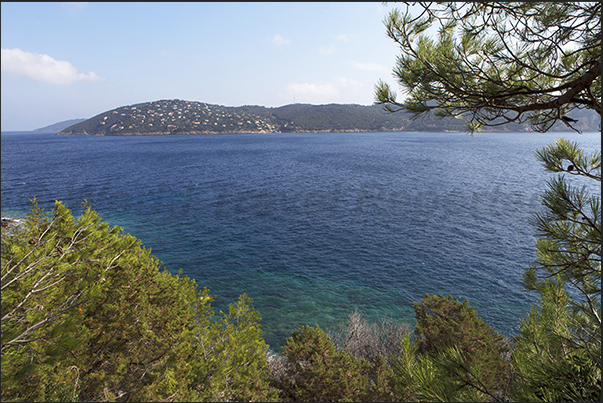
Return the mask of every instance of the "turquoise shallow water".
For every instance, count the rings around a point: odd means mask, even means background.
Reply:
[[[18,216],[28,209],[28,198],[36,197],[43,207],[50,209],[55,199],[63,200],[76,214],[84,198],[106,220],[141,239],[174,273],[181,269],[216,296],[214,308],[224,310],[243,293],[250,295],[261,315],[264,336],[273,349],[278,349],[296,327],[316,323],[325,328],[334,327],[356,308],[373,321],[385,315],[408,322],[413,320],[412,304],[427,293],[450,294],[459,299],[468,299],[480,316],[501,332],[512,336],[536,297],[521,288],[521,274],[534,259],[534,231],[528,220],[539,207],[538,199],[548,177],[532,152],[562,136],[574,140],[591,149],[600,148],[600,134],[545,134],[527,133],[481,134],[474,137],[457,133],[359,133],[121,137],[60,136],[36,133],[2,133],[2,214]]]

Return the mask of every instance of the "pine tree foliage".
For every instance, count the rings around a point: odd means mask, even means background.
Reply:
[[[600,197],[591,193],[585,184],[579,187],[571,185],[566,177],[598,182],[600,187],[601,176],[600,172],[601,162],[600,150],[588,156],[573,142],[562,139],[536,152],[547,170],[559,174],[551,180],[541,200],[545,210],[534,215],[534,224],[538,231],[537,251],[538,261],[524,274],[524,283],[528,289],[538,291],[540,295],[540,306],[534,307],[522,324],[521,331],[517,338],[514,356],[518,373],[516,385],[518,395],[521,399],[553,401],[576,400],[583,401],[600,401],[601,395],[601,214]]]
[[[576,119],[569,116],[575,109],[591,109],[601,114],[601,4],[596,2],[470,2],[427,3],[407,3],[404,13],[397,9],[391,12],[385,21],[388,36],[396,42],[400,51],[393,73],[407,98],[398,103],[396,93],[385,81],[378,82],[375,89],[376,103],[386,105],[386,110],[393,111],[403,109],[421,117],[433,110],[438,117],[464,117],[469,119],[468,128],[471,132],[479,130],[483,125],[492,127],[512,123],[529,122],[535,130],[546,132],[558,121],[575,130]],[[427,29],[432,27],[438,31],[434,39]]]
[[[601,6],[599,2],[509,2],[449,3],[407,3],[405,13],[394,9],[385,21],[387,33],[399,46],[401,52],[393,73],[407,96],[403,102],[396,102],[396,93],[383,81],[375,86],[375,103],[385,105],[388,111],[403,110],[413,112],[417,118],[435,111],[436,116],[469,118],[468,130],[473,133],[482,127],[527,122],[537,131],[549,131],[557,121],[578,132],[576,120],[569,115],[579,109],[589,109],[601,114]],[[542,199],[543,211],[534,215],[534,224],[538,234],[536,263],[525,272],[524,281],[527,289],[539,292],[539,302],[522,322],[520,332],[516,339],[512,359],[514,374],[510,395],[515,399],[529,401],[601,401],[601,221],[600,197],[592,194],[592,180],[600,188],[600,151],[588,156],[575,143],[562,139],[536,153],[547,170],[561,175],[550,180]],[[434,339],[449,338],[451,329],[447,329]],[[431,27],[439,28],[435,37],[428,34]],[[470,361],[466,367],[468,377],[473,372]],[[450,353],[464,352],[451,345]],[[419,340],[417,348],[425,348],[424,340]]]
[[[597,348],[596,340],[588,349],[578,347],[573,329],[577,325],[568,308],[570,299],[561,282],[551,278],[542,288],[539,305],[533,307],[527,317],[521,320],[521,330],[515,341],[513,361],[516,372],[516,378],[512,388],[515,401],[545,401],[549,402],[570,401],[600,401],[601,372],[600,359],[596,359],[591,355]]]
[[[228,314],[221,312],[221,321],[213,323],[207,330],[209,337],[198,333],[197,337],[200,353],[196,360],[201,367],[199,373],[203,375],[198,381],[208,393],[202,396],[206,401],[275,401],[277,397],[276,390],[269,386],[267,362],[266,358],[268,350],[267,345],[262,337],[259,314],[253,307],[251,298],[244,293],[235,304],[230,304]]]
[[[509,362],[510,348],[508,341],[477,316],[477,312],[465,301],[457,301],[450,295],[446,297],[427,294],[420,303],[415,303],[415,316],[416,320],[415,337],[412,346],[407,345],[402,367],[398,363],[398,368],[406,368],[403,377],[415,396],[425,398],[441,399],[500,400],[507,396],[512,367]],[[428,375],[440,380],[432,383]],[[412,379],[417,380],[417,384],[413,385]],[[424,389],[430,385],[432,390]]]
[[[464,357],[460,356],[453,346],[448,346],[430,354],[421,353],[418,340],[412,340],[410,335],[405,335],[401,342],[403,352],[392,360],[392,368],[391,387],[394,395],[400,396],[402,401],[448,402],[455,401],[473,402],[490,401],[489,395],[474,387],[470,387],[460,382],[456,376],[459,372],[457,367],[466,361]],[[475,373],[479,380],[480,373],[476,369]]]
[[[1,363],[2,401],[208,401],[225,400],[267,401],[276,399],[276,393],[268,384],[265,353],[267,348],[261,334],[260,317],[251,305],[251,299],[244,295],[220,321],[212,321],[211,296],[206,288],[199,290],[192,279],[167,272],[158,259],[142,246],[141,242],[118,227],[111,228],[86,204],[80,217],[74,217],[64,205],[57,201],[50,217],[39,208],[34,200],[31,213],[21,225],[2,232],[2,304]]]

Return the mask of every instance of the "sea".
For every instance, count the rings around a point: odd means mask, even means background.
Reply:
[[[306,324],[333,331],[356,310],[372,323],[385,319],[414,324],[413,304],[428,294],[449,295],[474,307],[480,317],[500,333],[512,337],[518,333],[520,321],[537,301],[537,295],[522,286],[522,274],[535,260],[536,231],[532,223],[533,214],[541,209],[540,198],[553,174],[546,171],[534,152],[561,137],[576,142],[587,151],[602,150],[600,133],[450,133],[317,133],[133,136],[116,137],[66,136],[35,132],[1,132],[1,208],[3,217],[23,217],[30,209],[30,199],[36,198],[40,206],[50,211],[56,199],[61,201],[78,216],[86,199],[107,223],[137,237],[173,273],[180,271],[211,291],[217,316],[246,292],[262,319],[262,334],[272,350],[278,352],[292,332]],[[600,183],[585,183],[600,195]]]

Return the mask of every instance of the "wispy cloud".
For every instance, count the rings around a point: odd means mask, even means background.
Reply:
[[[322,54],[326,55],[330,55],[334,53],[335,49],[336,48],[325,46],[320,46],[319,48],[319,52]]]
[[[62,7],[67,10],[68,13],[73,14],[77,14],[88,6],[88,2],[61,2]]]
[[[337,77],[336,81],[340,86],[344,87],[357,88],[362,87],[362,83],[359,81],[354,79],[350,79],[341,77]]]
[[[46,54],[39,54],[27,52],[20,49],[3,49],[1,51],[1,72],[12,75],[26,77],[41,82],[54,85],[68,85],[78,81],[100,81],[104,79],[93,72],[86,73],[80,73],[69,61],[59,61]]]
[[[335,39],[339,40],[337,41],[347,42],[349,39],[347,35],[345,34],[339,34],[335,36]]]
[[[292,83],[287,86],[287,90],[294,92],[296,96],[300,96],[300,99],[306,99],[311,101],[327,99],[334,96],[338,94],[338,91],[334,84],[330,83],[324,84],[323,85],[307,83]]]
[[[277,34],[272,37],[272,43],[278,46],[287,45],[288,45],[292,42],[289,39],[285,38],[279,34]]]
[[[324,84],[304,83],[291,83],[286,88],[286,94],[281,94],[282,97],[290,99],[295,98],[296,102],[308,103],[334,103],[339,102],[347,97],[345,96],[364,91],[364,86],[360,81],[353,79],[338,77],[329,82]]]
[[[372,71],[378,71],[387,72],[388,68],[385,66],[381,65],[377,63],[368,63],[356,62],[352,62],[353,67],[359,70]]]

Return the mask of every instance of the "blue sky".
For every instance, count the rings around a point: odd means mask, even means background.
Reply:
[[[248,105],[281,106],[296,102],[316,104],[341,103],[372,104],[374,85],[380,78],[396,86],[391,74],[398,51],[394,42],[386,36],[383,19],[397,4],[376,2],[258,3],[201,2],[197,3],[152,2],[132,3],[32,3],[2,2],[1,7],[1,44],[2,52],[1,95],[1,131],[31,130],[68,119],[87,118],[120,106],[163,99],[180,99],[232,106]]]

